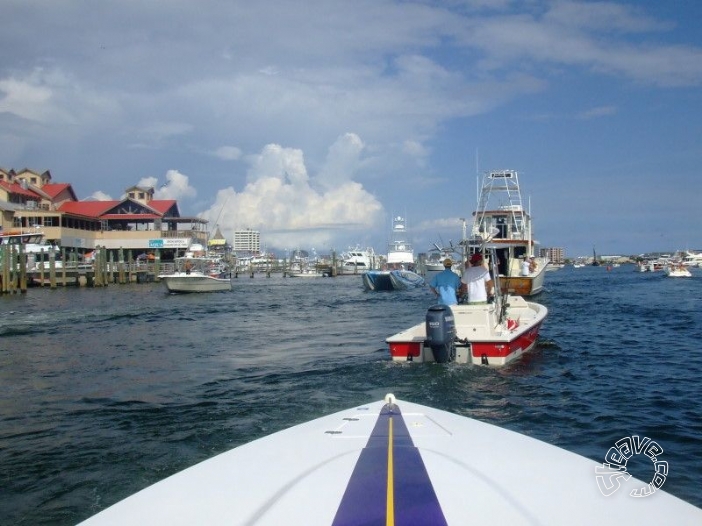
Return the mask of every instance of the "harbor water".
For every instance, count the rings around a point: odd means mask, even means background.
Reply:
[[[667,278],[662,272],[638,273],[628,264],[608,271],[605,267],[566,268],[546,274],[546,290],[535,299],[550,308],[536,349],[502,369],[468,365],[398,364],[390,360],[384,338],[423,320],[434,298],[426,288],[400,292],[364,292],[360,276],[329,278],[238,277],[230,294],[168,295],[161,284],[112,285],[106,288],[31,289],[25,294],[0,296],[0,525],[73,525],[127,496],[182,469],[251,440],[301,422],[394,393],[400,399],[429,405],[514,430],[601,462],[617,440],[636,435],[659,442],[670,469],[663,489],[702,508],[702,269],[693,269],[693,278]],[[641,462],[628,467],[633,475],[647,482],[652,479],[652,465]],[[572,477],[584,475],[543,472],[533,477]],[[236,492],[237,480],[233,475],[230,490]]]

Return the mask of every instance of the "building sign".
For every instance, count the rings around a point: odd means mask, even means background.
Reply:
[[[149,239],[149,248],[181,248],[185,249],[189,247],[190,243],[190,239],[180,238],[175,238],[171,239]]]

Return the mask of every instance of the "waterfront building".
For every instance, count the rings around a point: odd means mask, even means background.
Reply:
[[[540,248],[540,257],[544,257],[549,259],[551,263],[558,265],[564,264],[564,257],[565,253],[563,248]]]
[[[246,254],[259,255],[261,247],[260,240],[260,232],[249,229],[243,230],[235,230],[233,238],[233,249],[236,254]]]
[[[47,242],[81,255],[88,253],[99,247],[105,247],[108,251],[131,250],[137,254],[154,252],[157,248],[162,258],[169,259],[186,249],[193,241],[204,245],[208,242],[207,220],[196,217],[181,217],[176,200],[154,200],[154,189],[135,186],[127,189],[123,198],[116,200],[78,200],[70,183],[53,183],[50,171],[40,173],[26,168],[20,171],[0,169],[0,227],[3,231],[18,230],[35,230],[43,232]]]

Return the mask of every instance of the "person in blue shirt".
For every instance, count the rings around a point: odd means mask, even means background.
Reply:
[[[457,293],[461,286],[461,279],[456,273],[451,270],[453,263],[450,258],[446,258],[443,262],[444,270],[436,274],[432,279],[430,283],[430,289],[438,298],[438,304],[453,305],[458,304]]]

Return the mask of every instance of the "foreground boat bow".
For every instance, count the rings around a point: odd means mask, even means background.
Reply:
[[[279,432],[231,450],[170,477],[118,503],[82,523],[86,526],[145,524],[332,525],[376,525],[556,524],[702,524],[702,510],[660,490],[645,499],[632,498],[625,490],[606,497],[600,491],[594,474],[598,463],[537,440],[472,419],[414,403],[397,400],[389,394],[385,399],[332,414]],[[626,484],[645,485],[633,478]]]

